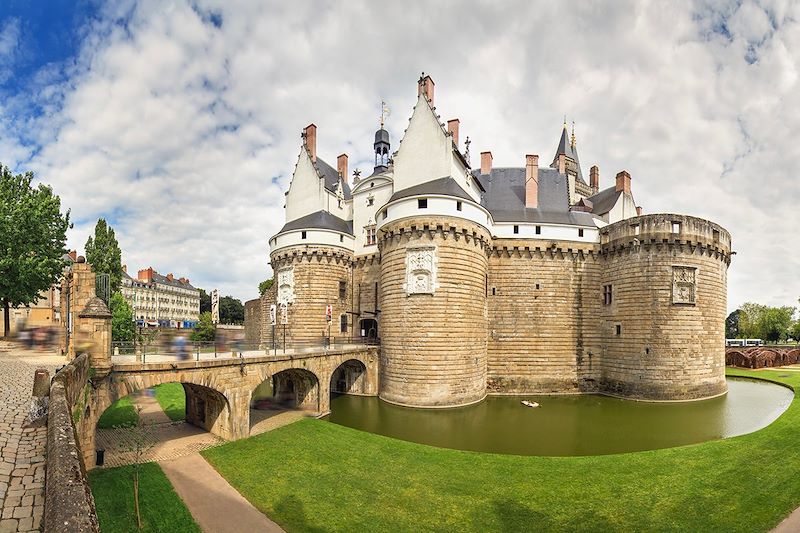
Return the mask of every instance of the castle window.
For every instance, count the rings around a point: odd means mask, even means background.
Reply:
[[[634,235],[637,236],[640,234],[640,228],[639,224],[636,224],[632,225],[634,231]]]
[[[366,245],[376,245],[376,226],[365,226],[366,238]]]
[[[681,223],[679,222],[673,221],[672,224],[672,233],[680,233],[681,229]]]
[[[717,230],[712,230],[713,240],[715,243],[719,242],[720,234],[721,233]]]
[[[461,201],[457,201],[456,206],[457,211],[462,211],[462,203]]]
[[[513,232],[514,234],[518,234],[519,232],[519,227],[518,225],[514,225],[513,228]]]
[[[341,316],[340,314],[340,332],[345,334],[348,330],[348,323],[347,316],[346,314],[342,314]]]
[[[374,197],[370,196],[367,200],[367,205],[369,206],[373,206],[374,202]]]
[[[344,299],[346,296],[346,281],[340,279],[339,284],[339,299]]]
[[[418,208],[420,209],[424,209],[428,207],[427,203],[427,199],[418,199]]]
[[[583,237],[584,235],[584,230],[582,229],[578,229],[578,235],[579,237]]]
[[[492,295],[495,296],[496,294],[496,288],[494,287],[492,287]]]
[[[604,285],[603,290],[603,301],[604,305],[610,305],[612,302],[613,297],[612,294],[612,286],[613,285],[609,284],[608,285]]]
[[[541,226],[538,226],[538,224],[535,228],[535,234],[539,235],[540,233],[541,235]]]
[[[616,336],[621,336],[621,324],[616,324],[615,328],[616,330]]]
[[[370,187],[374,187],[374,182],[370,182]]]
[[[302,231],[301,234],[301,239],[306,239],[307,237],[307,233],[306,231]]]
[[[344,236],[342,235],[340,235],[340,242],[343,242],[344,240]]]

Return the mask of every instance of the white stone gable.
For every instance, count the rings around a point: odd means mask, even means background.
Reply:
[[[319,176],[306,149],[302,148],[286,197],[286,223],[326,208],[323,180]]]

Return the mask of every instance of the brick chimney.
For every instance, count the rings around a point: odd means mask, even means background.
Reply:
[[[525,205],[529,208],[538,208],[538,155],[526,155],[525,174]]]
[[[423,75],[418,82],[418,94],[424,94],[426,98],[429,102],[432,107],[434,104],[434,83],[430,76],[427,75]]]
[[[590,186],[595,194],[599,190],[599,167],[595,165],[590,168]]]
[[[641,206],[636,206],[636,210],[637,216],[641,216],[643,211]]]
[[[348,179],[348,154],[342,154],[337,157],[337,171],[342,177],[344,183],[347,183]]]
[[[492,165],[493,159],[492,154],[489,150],[485,152],[481,152],[481,160],[480,171],[482,175],[486,175],[490,173],[492,169]]]
[[[316,162],[317,157],[316,146],[317,135],[316,134],[317,127],[312,123],[305,128],[305,144],[311,156],[312,161]]]
[[[561,175],[566,173],[566,155],[564,154],[559,154],[558,157],[558,171]]]
[[[630,194],[631,192],[631,178],[628,172],[623,170],[616,174],[616,185],[615,190],[618,192],[624,192]]]
[[[138,280],[149,284],[152,280],[154,270],[151,266],[147,269],[139,270],[137,276]]]
[[[453,139],[453,143],[458,147],[459,141],[459,126],[460,122],[459,119],[452,119],[447,121],[447,128]]]
[[[77,251],[75,250],[71,250],[68,254],[72,261],[75,262],[77,261]]]

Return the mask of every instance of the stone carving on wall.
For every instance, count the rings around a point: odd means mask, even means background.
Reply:
[[[293,303],[295,297],[294,292],[294,288],[293,267],[288,267],[278,271],[277,276],[278,289],[277,292],[277,300],[278,304],[289,304]]]
[[[406,256],[406,280],[405,287],[407,295],[418,294],[434,294],[437,285],[436,280],[437,261],[436,252],[436,247],[419,247],[407,249]]]
[[[692,267],[677,266],[673,266],[672,300],[673,304],[695,304],[696,288],[696,268]]]

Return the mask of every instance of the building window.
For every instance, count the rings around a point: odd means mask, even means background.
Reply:
[[[376,226],[369,226],[365,227],[366,239],[366,245],[376,245]]]
[[[427,199],[418,199],[418,208],[420,209],[424,209],[428,207],[427,204]]]
[[[456,207],[457,211],[462,211],[462,203],[461,201],[457,201],[456,203]]]
[[[616,336],[621,336],[621,324],[616,324],[615,328],[616,332]]]
[[[348,330],[348,323],[347,316],[346,314],[342,314],[341,316],[340,314],[340,332],[345,334]]]
[[[367,206],[373,206],[374,204],[374,198],[373,196],[369,196],[367,199]]]
[[[681,229],[681,223],[679,222],[673,221],[672,224],[672,233],[680,233]]]
[[[519,227],[518,225],[514,225],[513,228],[513,232],[514,234],[518,234],[519,232]]]
[[[634,231],[634,235],[637,236],[640,234],[640,228],[639,224],[636,224],[632,225]]]
[[[720,232],[717,230],[712,230],[713,240],[713,242],[718,243],[719,241],[720,236]]]
[[[579,237],[583,237],[584,235],[584,229],[578,229],[578,235]]]
[[[496,294],[496,288],[494,287],[492,287],[492,295],[495,296]]]
[[[535,234],[539,235],[540,233],[541,235],[541,226],[538,226],[538,224],[535,228]]]
[[[307,237],[307,233],[306,231],[302,231],[301,234],[301,239],[306,239]]]
[[[339,299],[345,299],[346,295],[347,284],[345,280],[340,280],[339,283]]]
[[[604,285],[603,290],[603,301],[604,305],[610,305],[612,302],[613,297],[612,294],[612,285],[610,284],[608,285]]]
[[[344,240],[344,236],[342,235],[340,235],[340,242],[343,242]]]

